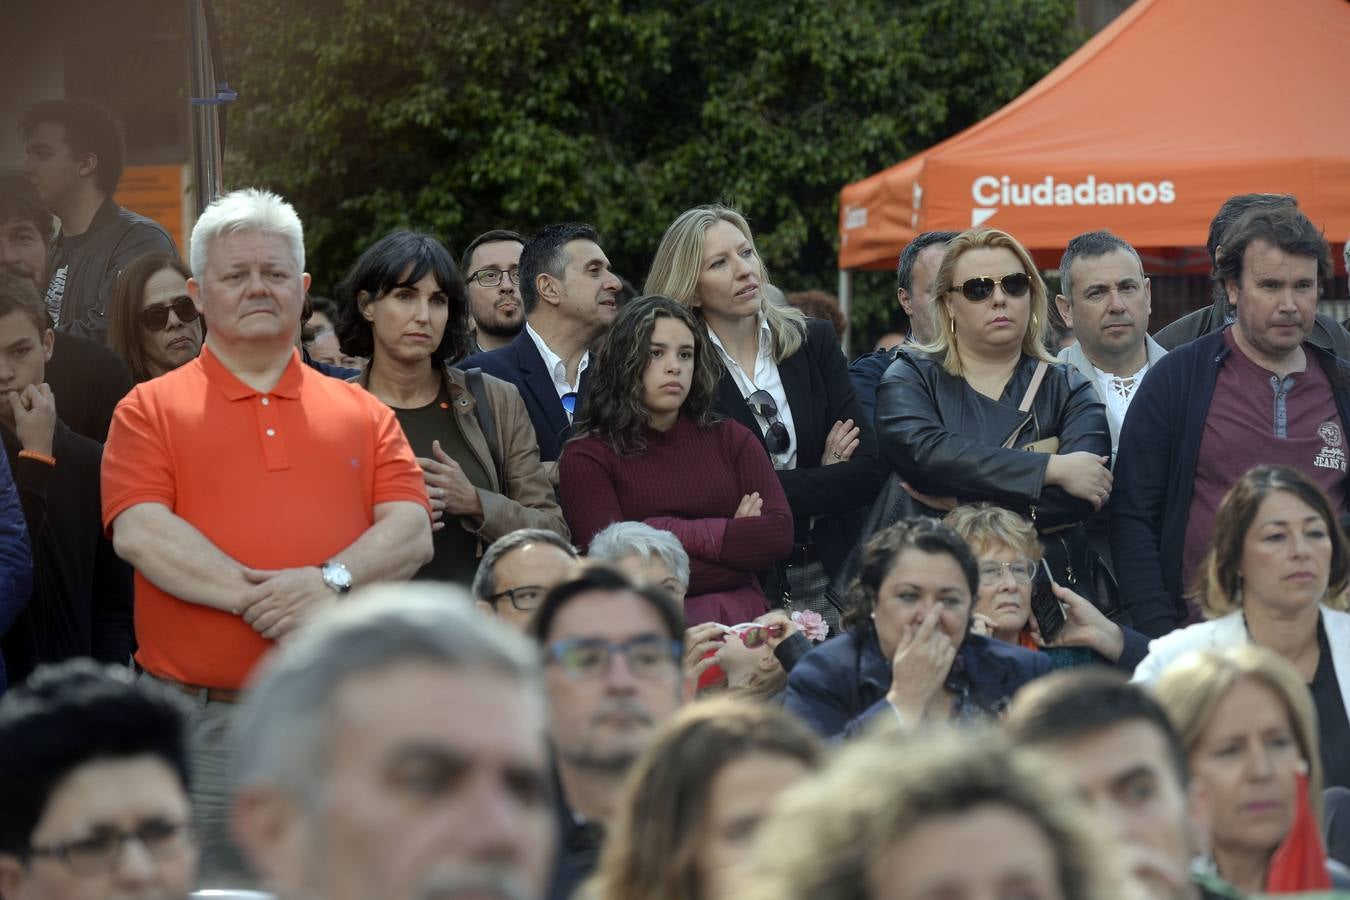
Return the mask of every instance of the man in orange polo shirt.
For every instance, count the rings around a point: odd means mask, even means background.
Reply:
[[[226,735],[237,691],[261,656],[279,639],[337,602],[351,586],[408,578],[431,557],[430,508],[420,469],[392,413],[369,393],[304,366],[294,346],[310,276],[304,272],[303,228],[293,208],[275,194],[247,188],[221,197],[203,212],[192,233],[189,292],[208,326],[201,357],[160,378],[140,384],[118,406],[103,455],[103,518],[118,554],[135,568],[136,661],[147,675],[195,698],[191,742],[194,804],[202,847],[202,881],[215,887],[241,867],[226,829],[229,761]]]

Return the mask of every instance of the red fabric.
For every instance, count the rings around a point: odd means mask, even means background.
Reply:
[[[617,521],[643,521],[676,534],[691,557],[691,578],[685,606],[687,624],[716,620],[728,625],[752,620],[768,608],[755,573],[775,564],[791,551],[794,521],[778,478],[761,444],[745,427],[729,419],[704,427],[682,415],[667,433],[645,430],[646,451],[620,458],[602,438],[591,436],[568,443],[560,459],[560,493],[564,512],[575,543],[584,551],[596,533]],[[732,518],[743,495],[758,491],[764,503],[760,517]]]
[[[1332,889],[1332,884],[1326,866],[1326,855],[1319,829],[1309,805],[1307,776],[1301,773],[1296,776],[1296,812],[1290,831],[1273,856],[1267,872],[1265,891],[1272,894],[1293,893]]]

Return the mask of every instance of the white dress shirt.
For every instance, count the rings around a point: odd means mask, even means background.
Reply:
[[[1138,371],[1128,376],[1118,376],[1092,366],[1095,377],[1096,387],[1106,409],[1112,435],[1118,436],[1129,405],[1149,367],[1147,360]],[[1117,447],[1113,446],[1113,464]],[[1119,441],[1117,437],[1113,444]]]
[[[544,340],[527,322],[524,328],[535,344],[548,370],[560,400],[565,394],[577,392],[582,372],[586,371],[589,361],[589,351],[584,351],[577,368],[577,385],[572,384],[567,381],[565,361],[548,347]],[[573,414],[568,413],[569,421]]]
[[[709,327],[708,335],[718,354],[735,381],[743,397],[747,398],[757,390],[764,390],[773,398],[778,410],[777,420],[785,426],[789,440],[785,452],[769,455],[776,469],[796,469],[797,442],[791,409],[782,382],[777,363],[774,358],[772,333],[762,313],[758,318],[758,348],[754,371],[748,373],[732,358],[715,332]],[[770,420],[755,415],[761,429],[767,434]]]

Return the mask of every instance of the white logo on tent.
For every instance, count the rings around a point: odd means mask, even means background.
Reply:
[[[1169,180],[1133,182],[1099,182],[1093,174],[1076,183],[1060,182],[1050,175],[1037,182],[1014,183],[1009,176],[981,175],[972,182],[971,193],[974,204],[971,214],[971,227],[982,225],[1005,207],[1093,206],[1173,204],[1176,199],[1175,184]]]

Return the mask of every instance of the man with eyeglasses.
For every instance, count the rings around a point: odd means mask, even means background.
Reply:
[[[51,358],[46,365],[45,376],[54,396],[61,399],[61,420],[77,433],[101,443],[105,442],[116,404],[131,388],[134,382],[126,363],[112,350],[101,342],[78,336],[70,332],[56,330]],[[30,181],[17,172],[0,173],[0,269],[31,282],[41,296],[47,287],[53,235],[53,219]]]
[[[1149,368],[1167,352],[1147,334],[1151,305],[1151,285],[1136,249],[1109,231],[1101,230],[1078,235],[1068,243],[1060,265],[1061,291],[1054,299],[1062,317],[1077,338],[1077,343],[1059,352],[1058,360],[1072,364],[1097,388],[1106,409],[1112,442],[1112,462],[1116,457],[1121,426],[1130,403]]]
[[[87,655],[103,662],[129,664],[133,647],[131,568],[119,558],[101,528],[100,489],[101,445],[67,427],[58,416],[57,401],[45,377],[46,364],[55,340],[44,304],[32,282],[0,271],[0,426],[0,439],[21,496],[34,563],[32,599],[0,641],[10,683],[19,684],[38,664]]]
[[[27,683],[0,698],[0,823],[0,898],[15,900],[182,900],[193,885],[197,852],[190,825],[185,717],[176,699],[154,685],[134,684],[131,671],[78,660],[39,669]]]
[[[461,369],[477,368],[514,384],[520,392],[538,439],[541,460],[556,485],[557,461],[586,386],[591,344],[608,329],[617,313],[617,295],[622,286],[599,243],[599,235],[593,226],[581,223],[564,223],[544,226],[526,240],[519,259],[520,292],[527,321],[523,331],[505,347],[468,357],[456,365]]]
[[[573,576],[577,569],[579,555],[575,548],[558,534],[545,529],[527,528],[514,531],[500,537],[490,545],[481,558],[471,588],[477,608],[484,613],[519,631],[524,631],[533,615],[553,587]]]
[[[615,810],[628,769],[650,741],[657,727],[680,708],[682,686],[683,618],[664,590],[636,587],[614,570],[597,567],[551,591],[534,617],[529,629],[544,651],[546,688],[551,713],[549,732],[558,777],[561,848],[550,897],[567,898],[594,871],[606,826]]]
[[[525,325],[525,316],[521,297],[519,264],[525,238],[513,231],[494,229],[478,236],[467,246],[461,259],[461,270],[465,278],[470,304],[470,312],[475,325],[475,352],[483,352],[507,346],[519,335]]]

